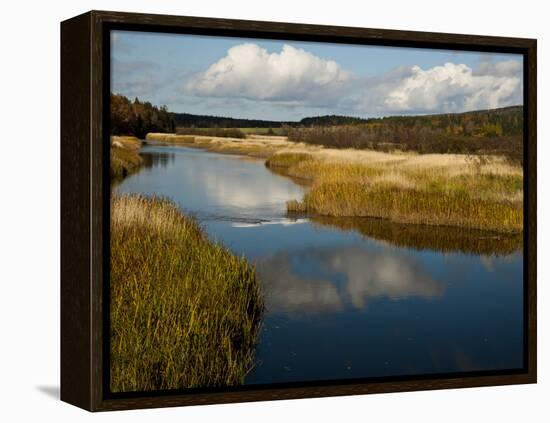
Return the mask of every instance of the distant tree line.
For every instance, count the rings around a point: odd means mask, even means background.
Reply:
[[[350,116],[334,115],[328,115],[303,118],[299,121],[281,121],[245,119],[183,113],[172,113],[177,127],[196,128],[273,128],[289,127],[294,128],[320,126],[330,126],[375,124],[382,125],[394,131],[404,130],[410,128],[426,127],[432,130],[439,130],[456,135],[474,136],[483,135],[489,136],[514,135],[521,135],[523,128],[523,106],[515,106],[506,108],[460,113],[430,115],[394,116],[379,118],[362,118]]]
[[[366,123],[379,123],[395,129],[399,128],[406,129],[411,128],[426,127],[432,130],[440,130],[448,134],[470,136],[486,136],[490,137],[522,135],[523,131],[523,106],[513,106],[510,107],[486,110],[447,114],[406,116],[393,116],[375,119],[368,119]]]
[[[175,121],[177,127],[186,128],[270,128],[295,127],[321,125],[335,125],[356,124],[367,123],[369,119],[355,117],[336,115],[329,115],[303,118],[299,121],[279,121],[251,119],[244,119],[205,115],[200,115],[185,113],[173,113]]]
[[[329,126],[316,124],[307,126],[285,126],[289,140],[338,148],[366,148],[385,151],[395,149],[425,153],[455,153],[485,155],[497,154],[503,155],[511,162],[521,164],[523,160],[523,107],[512,107],[508,108],[455,114],[423,116],[398,116],[366,120],[362,123]]]
[[[137,98],[132,101],[123,95],[115,94],[111,94],[111,135],[132,135],[140,138],[144,138],[148,132],[167,132],[171,133],[175,132],[176,127],[174,118],[172,113],[167,110],[166,106],[157,107],[148,102],[142,102]]]
[[[336,115],[323,115],[325,116],[308,117],[304,118],[297,123],[289,126],[329,126],[350,125],[354,125],[363,124],[369,122],[369,119],[348,116]]]
[[[173,113],[175,121],[177,127],[188,128],[276,128],[280,127],[284,124],[295,124],[298,122],[288,122],[252,119],[243,119],[235,118],[193,114],[185,113]]]

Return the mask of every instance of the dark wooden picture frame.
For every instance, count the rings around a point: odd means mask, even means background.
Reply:
[[[61,23],[61,399],[86,410],[95,411],[299,398],[532,383],[536,383],[537,371],[536,306],[536,72],[536,40],[528,39],[295,24],[96,11],[91,11]],[[109,39],[105,34],[112,29],[128,29],[158,32],[229,36],[387,46],[451,49],[522,54],[524,59],[524,272],[524,368],[518,371],[504,372],[475,372],[463,375],[439,375],[369,379],[364,381],[337,382],[324,384],[308,383],[272,387],[228,389],[221,391],[194,391],[190,393],[157,392],[153,395],[130,393],[121,395],[109,393],[105,375],[108,346],[109,321],[105,317],[109,301],[108,282],[108,271],[109,189],[108,149],[103,141],[109,136],[108,113],[105,96],[109,91]]]

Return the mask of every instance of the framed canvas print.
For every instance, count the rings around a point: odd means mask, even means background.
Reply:
[[[536,40],[526,39],[92,11],[61,23],[61,220],[62,234],[61,319],[61,399],[91,411],[530,383],[536,382]]]

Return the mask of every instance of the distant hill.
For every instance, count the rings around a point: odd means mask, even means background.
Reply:
[[[452,153],[482,155],[501,155],[514,164],[522,165],[523,159],[523,106],[516,106],[503,108],[450,114],[404,116],[393,116],[381,118],[372,118],[361,121],[338,125],[330,124],[339,120],[329,117],[321,117],[316,120],[304,120],[314,124],[286,127],[286,133],[289,140],[338,148],[372,149],[386,151],[397,149],[403,151],[415,151],[421,153]],[[320,122],[330,122],[324,125]]]
[[[386,126],[410,128],[415,126],[426,127],[433,130],[438,129],[459,135],[475,135],[498,136],[504,135],[513,136],[521,135],[523,132],[523,106],[511,106],[509,107],[456,113],[425,115],[403,116],[392,116],[376,119],[368,119],[368,123],[378,123]]]
[[[431,129],[439,129],[465,135],[476,135],[481,134],[490,135],[493,131],[495,136],[504,134],[509,135],[517,135],[522,133],[523,127],[523,106],[512,106],[503,108],[455,113],[424,115],[400,115],[377,118],[365,118],[337,115],[329,115],[306,117],[298,121],[281,121],[250,119],[243,119],[219,116],[201,115],[185,113],[171,113],[176,127],[213,128],[278,128],[286,126],[295,127],[330,126],[353,125],[362,125],[366,124],[408,128],[413,126],[427,127]]]
[[[304,126],[308,127],[319,126],[364,125],[380,125],[395,128],[426,127],[432,129],[440,129],[457,134],[468,135],[490,135],[489,132],[495,132],[495,135],[520,135],[523,130],[523,106],[511,106],[502,108],[453,113],[422,115],[397,115],[378,118],[361,118],[337,115],[330,115],[314,117],[309,117],[289,126]]]

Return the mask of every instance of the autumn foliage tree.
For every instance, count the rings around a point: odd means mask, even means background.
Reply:
[[[144,138],[148,132],[175,132],[175,124],[173,116],[167,109],[166,106],[157,107],[148,102],[141,102],[137,97],[133,102],[123,95],[115,94],[111,94],[111,135],[132,135],[140,138]]]

